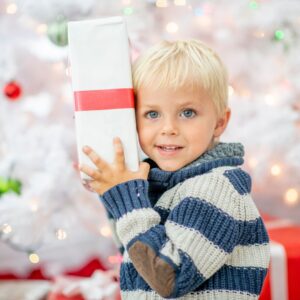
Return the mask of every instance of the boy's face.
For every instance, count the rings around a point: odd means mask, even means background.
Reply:
[[[212,145],[213,137],[221,134],[225,128],[220,132],[217,125],[219,121],[212,101],[208,95],[204,90],[193,92],[182,88],[175,91],[168,89],[153,90],[148,88],[141,88],[137,94],[137,125],[140,145],[145,153],[158,165],[160,169],[167,171],[175,171],[185,166],[197,158],[202,154]]]

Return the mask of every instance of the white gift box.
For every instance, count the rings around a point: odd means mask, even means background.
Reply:
[[[120,137],[123,144],[126,163],[129,169],[133,171],[138,170],[138,144],[134,106],[134,97],[132,85],[131,65],[128,36],[125,22],[122,17],[112,17],[99,19],[68,22],[69,58],[71,69],[71,78],[75,104],[75,123],[79,163],[94,166],[89,159],[82,151],[83,145],[89,145],[107,162],[112,163],[114,158],[113,137]],[[82,179],[88,179],[85,174],[81,173]]]

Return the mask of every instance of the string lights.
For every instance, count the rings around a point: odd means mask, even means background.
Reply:
[[[299,203],[299,194],[297,190],[293,188],[289,188],[285,193],[284,198],[285,203],[289,206],[294,206]]]
[[[177,23],[173,22],[169,22],[166,26],[166,31],[169,33],[176,33],[178,31],[178,27]]]
[[[100,228],[100,232],[102,236],[106,237],[110,237],[112,234],[111,230],[109,226],[104,226]]]
[[[11,3],[7,5],[6,9],[6,13],[9,14],[15,14],[17,12],[18,8],[16,4],[15,3]]]
[[[56,231],[55,233],[58,240],[65,240],[67,237],[67,232],[63,229],[59,228],[61,229],[56,230]]]
[[[40,260],[39,256],[35,253],[30,253],[28,256],[29,261],[33,264],[36,264],[40,262]]]
[[[186,0],[174,0],[174,4],[177,6],[185,6],[186,4]]]
[[[156,0],[156,5],[159,9],[160,8],[168,7],[168,1],[166,0]]]
[[[271,171],[271,175],[276,176],[277,176],[281,175],[282,171],[282,169],[280,165],[276,164],[274,164],[271,168],[270,173]]]

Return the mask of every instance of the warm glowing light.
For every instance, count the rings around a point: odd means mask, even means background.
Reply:
[[[265,37],[265,33],[262,31],[257,30],[257,32],[256,30],[253,34],[254,37],[259,38],[264,38]]]
[[[5,223],[1,226],[2,228],[1,229],[4,234],[8,234],[12,232],[12,228],[9,224]]]
[[[100,232],[104,237],[107,237],[111,236],[112,233],[110,227],[108,226],[103,226],[105,227],[101,227]]]
[[[122,0],[123,5],[130,5],[131,4],[131,0]]]
[[[271,169],[271,174],[274,176],[278,176],[280,175],[282,171],[281,167],[277,164],[276,164],[272,166]]]
[[[117,255],[115,256],[110,256],[108,257],[108,261],[112,264],[120,264],[122,262],[123,258],[121,255]]]
[[[56,232],[56,236],[58,240],[65,240],[67,238],[67,234],[65,230],[61,229],[58,229]]]
[[[232,86],[228,86],[228,95],[229,97],[233,96],[234,92],[234,90]]]
[[[278,100],[273,94],[266,94],[264,98],[266,104],[267,104],[271,106],[272,106],[277,104]]]
[[[39,263],[40,260],[38,255],[35,253],[31,253],[28,258],[29,258],[30,262],[34,264]]]
[[[177,6],[185,6],[186,4],[186,0],[174,0],[174,4]]]
[[[44,34],[47,32],[47,28],[48,28],[46,24],[39,24],[36,28],[37,33]]]
[[[169,22],[166,26],[166,31],[170,33],[176,33],[178,30],[178,25],[174,22]]]
[[[241,96],[246,97],[251,97],[251,91],[246,88],[244,88],[240,90],[240,92]]]
[[[168,7],[168,1],[166,0],[156,0],[156,6],[159,7]]]
[[[14,14],[16,13],[18,8],[16,4],[15,3],[11,3],[7,5],[6,9],[6,13],[9,14]]]
[[[36,198],[32,198],[29,203],[29,204],[31,211],[36,212],[38,210],[39,204],[39,200]]]
[[[252,167],[252,169],[256,167],[258,163],[257,159],[255,157],[251,157],[248,161],[248,165],[249,165],[251,169]]]
[[[299,200],[299,194],[296,189],[290,188],[292,189],[288,189],[285,194],[284,199],[285,203],[290,206],[294,206],[294,205],[298,204]]]

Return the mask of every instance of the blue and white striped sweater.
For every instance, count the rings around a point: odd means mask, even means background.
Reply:
[[[182,169],[174,172],[166,172],[156,168],[151,169],[148,180],[134,180],[115,186],[103,195],[102,200],[108,211],[113,217],[116,224],[117,235],[125,249],[123,262],[121,268],[121,287],[123,299],[161,299],[165,298],[196,299],[258,299],[269,263],[269,239],[263,223],[250,195],[251,181],[249,175],[239,168],[243,161],[243,145],[219,143],[216,147],[203,155],[196,161]]]

